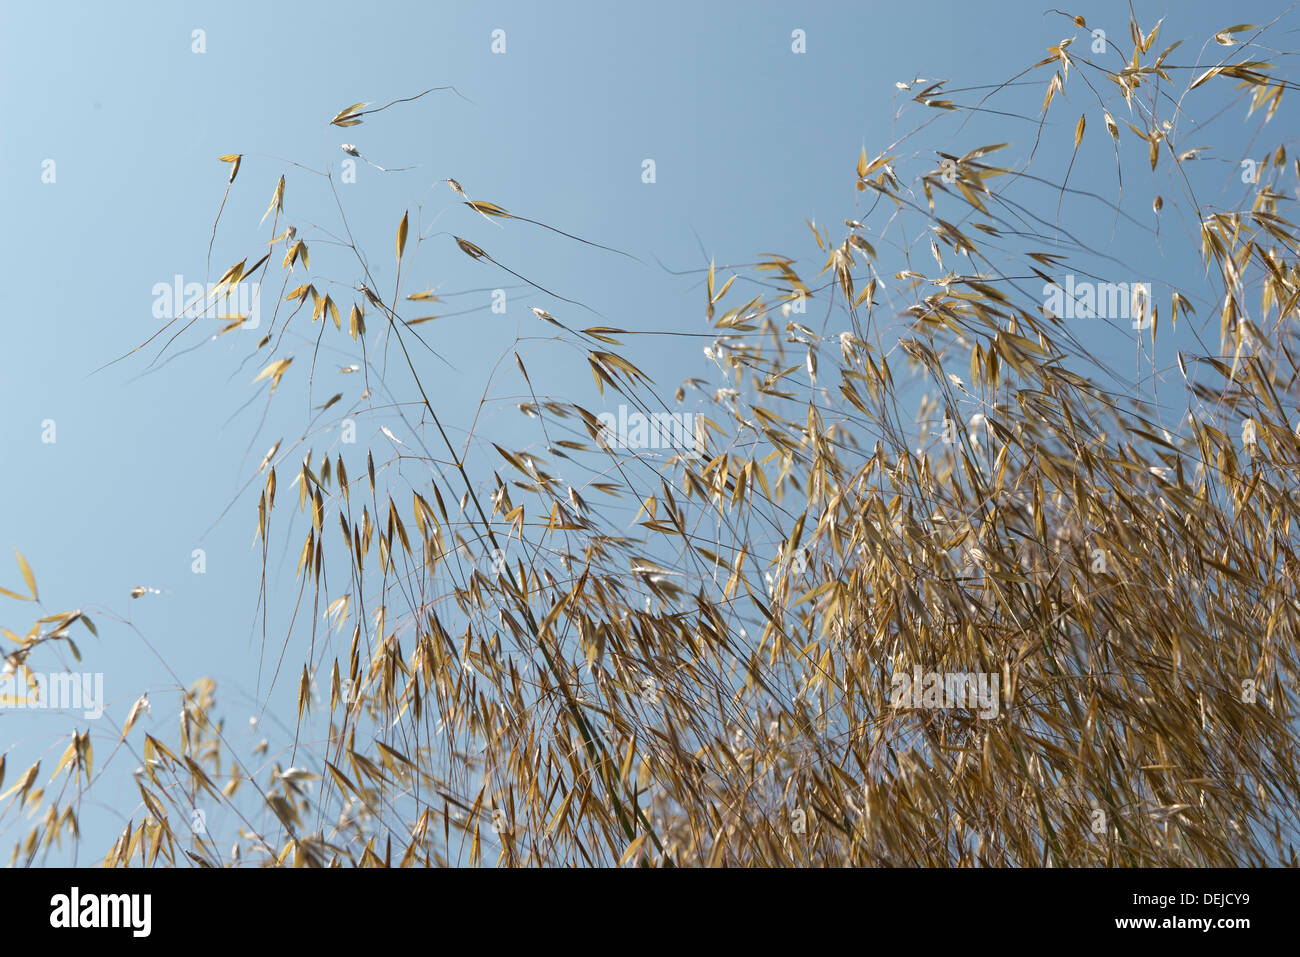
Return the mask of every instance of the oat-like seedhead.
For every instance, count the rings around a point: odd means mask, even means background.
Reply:
[[[1300,282],[1292,209],[1300,168],[1271,124],[1293,82],[1272,67],[1286,24],[1230,27],[1201,47],[1165,43],[1171,23],[1108,38],[1079,18],[1054,14],[1072,35],[1004,85],[957,89],[938,79],[899,83],[897,130],[845,161],[845,226],[812,224],[801,256],[766,255],[748,267],[700,266],[708,339],[661,334],[712,371],[665,395],[640,367],[636,348],[662,331],[623,329],[493,250],[501,227],[605,257],[621,252],[526,217],[527,199],[479,199],[467,174],[394,217],[394,245],[365,251],[354,240],[332,166],[323,172],[230,153],[227,190],[273,188],[264,231],[220,281],[283,288],[245,366],[266,401],[303,407],[302,434],[275,440],[233,521],[254,513],[262,562],[260,694],[296,698],[296,726],[251,756],[233,754],[212,682],[192,686],[171,743],[130,729],[148,699],[133,706],[121,737],[142,750],[139,806],[105,864],[826,866],[1198,866],[1295,864],[1297,781],[1298,374],[1294,331]],[[409,262],[426,256],[469,286],[501,280],[535,298],[536,337],[584,359],[593,379],[561,395],[514,342],[478,405],[522,395],[510,436],[447,421],[429,370],[442,368],[430,335],[452,294],[411,288]],[[64,830],[68,813],[32,769],[8,789],[16,803],[50,807],[16,852],[27,861]],[[1167,242],[1175,280],[1136,276],[1111,249]],[[1252,177],[1219,129],[1194,119],[1226,105],[1251,124]],[[5,660],[20,671],[43,644],[66,637],[76,613],[39,624]],[[198,803],[241,822],[236,848],[216,848],[190,815]],[[333,116],[334,127],[382,123],[438,90],[371,109],[359,102]],[[1112,193],[1076,189],[1077,157],[1115,156]],[[55,773],[82,786],[94,756],[79,733]],[[1135,376],[1096,355],[1103,333],[1133,343]],[[148,343],[162,361],[200,319],[183,315]],[[332,208],[297,209],[294,185],[324,179]],[[369,448],[337,438],[362,419],[375,423]],[[367,264],[394,255],[397,282],[382,285]],[[295,583],[275,573],[284,548],[298,556]],[[1050,137],[1064,138],[1063,163],[1039,157]],[[1011,118],[1014,141],[983,141]],[[359,129],[342,149],[364,159]]]

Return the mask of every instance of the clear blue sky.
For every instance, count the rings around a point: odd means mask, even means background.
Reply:
[[[90,375],[155,332],[154,284],[212,279],[272,236],[256,226],[279,175],[287,175],[286,217],[312,242],[313,273],[334,278],[345,315],[360,270],[320,240],[339,220],[323,181],[287,164],[337,168],[347,141],[380,166],[419,168],[387,175],[361,163],[357,183],[339,186],[351,226],[383,284],[393,282],[392,236],[403,211],[424,201],[425,223],[454,199],[436,180],[453,176],[476,198],[642,257],[645,267],[516,223],[503,230],[454,209],[443,220],[510,266],[628,328],[707,332],[696,280],[665,275],[654,258],[677,270],[751,260],[761,252],[809,253],[805,217],[837,227],[853,210],[852,167],[863,145],[872,157],[889,145],[902,97],[893,84],[923,75],[965,86],[1003,81],[1073,30],[1042,3],[389,3],[17,4],[0,1],[0,265],[6,295],[0,325],[0,550],[0,586],[22,588],[8,548],[20,547],[35,569],[45,613],[81,606],[98,620],[100,639],[80,638],[85,670],[104,671],[109,713],[117,728],[139,692],[153,689],[151,732],[175,736],[175,679],[216,678],[223,712],[238,726],[254,712],[257,681],[255,493],[226,510],[275,438],[295,439],[304,408],[275,408],[258,432],[265,394],[250,384],[259,364],[239,365],[261,332],[229,337],[141,377],[154,348]],[[518,333],[537,333],[528,305],[557,302],[512,289],[505,317],[483,311],[423,326],[455,371],[422,357],[449,418],[463,427],[486,378]],[[1189,62],[1216,28],[1275,17],[1283,3],[1135,3],[1144,28],[1167,14]],[[432,286],[444,292],[511,285],[515,280],[458,253],[445,235],[423,243],[403,291]],[[1113,164],[1094,108],[1069,86],[1070,105],[1051,114],[1044,158],[1068,149],[1075,117],[1088,108],[1094,153],[1082,157],[1071,184],[1113,194]],[[8,752],[11,777],[39,756],[53,769],[66,719],[0,711],[0,753]],[[126,777],[83,814],[90,859],[99,859],[126,817],[141,815]],[[667,393],[685,376],[708,374],[699,340],[647,340],[641,354]],[[449,83],[474,102],[439,92],[344,130],[325,125],[338,109],[357,101],[383,102]],[[1015,136],[1014,160],[1023,161],[1033,124],[992,120],[971,125],[945,147],[956,153]],[[1070,8],[1127,45],[1128,3],[1089,3]],[[1221,119],[1223,203],[1235,201],[1232,170],[1251,144],[1231,139],[1243,112]],[[1166,279],[1168,249],[1156,239],[1117,253],[1142,277]],[[246,154],[206,271],[208,243],[228,172],[217,155]],[[32,607],[0,598],[0,624],[25,633]],[[514,402],[491,405],[479,427],[513,429]],[[1104,245],[1112,218],[1092,212],[1074,223]],[[104,720],[92,728],[101,765],[117,738]],[[281,681],[273,709],[292,716],[293,681]],[[378,418],[362,418],[359,442],[379,445]],[[0,824],[4,850],[23,833],[9,814]],[[281,598],[291,595],[296,547],[283,567]],[[487,305],[486,291],[452,299],[456,309]],[[1095,343],[1132,361],[1132,341]],[[205,549],[207,574],[191,574],[192,549]],[[807,54],[791,53],[793,29],[807,31]],[[332,379],[315,387],[313,405],[338,391]],[[641,182],[643,159],[655,159],[657,183]],[[506,54],[493,55],[491,32],[506,31]],[[205,30],[206,53],[191,52],[193,30]],[[45,419],[55,420],[56,442],[41,442]],[[55,160],[56,182],[42,183],[44,160]],[[111,774],[134,768],[135,758],[120,755]],[[131,601],[137,584],[164,592]],[[1186,217],[1161,228],[1186,232]]]

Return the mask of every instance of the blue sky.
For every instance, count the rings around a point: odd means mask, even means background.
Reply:
[[[226,337],[145,375],[154,347],[91,375],[155,333],[154,284],[212,279],[272,237],[270,220],[257,227],[279,175],[286,175],[286,217],[312,245],[313,264],[346,309],[362,273],[320,230],[339,226],[325,181],[288,163],[338,170],[346,141],[379,166],[418,168],[389,174],[360,163],[356,183],[338,187],[355,238],[391,290],[393,233],[404,210],[467,237],[513,268],[626,328],[707,333],[698,278],[667,275],[655,260],[679,271],[810,249],[805,217],[833,228],[854,212],[853,165],[861,148],[874,157],[916,113],[894,120],[904,97],[893,84],[921,75],[965,86],[1003,81],[1074,30],[1040,3],[556,3],[299,3],[0,4],[0,262],[6,294],[0,329],[0,449],[0,586],[22,589],[8,547],[20,547],[36,572],[45,614],[80,606],[95,617],[101,637],[80,639],[85,670],[102,670],[114,726],[142,691],[153,690],[152,733],[174,736],[176,699],[164,690],[209,674],[234,726],[259,710],[257,684],[255,493],[236,497],[273,441],[299,430],[304,407],[274,408],[259,429],[265,394],[250,383],[260,364],[241,364],[261,332]],[[423,326],[454,371],[419,353],[450,421],[465,426],[484,383],[517,336],[538,334],[528,306],[565,307],[530,290],[510,289],[506,315],[488,313],[486,290],[450,300],[480,311]],[[1092,126],[1070,184],[1113,195],[1114,163],[1096,112],[1071,85],[1070,104],[1051,114],[1041,153],[1044,169],[1068,155],[1075,117],[1087,108]],[[1273,18],[1283,4],[1134,3],[1145,29],[1168,14],[1189,61],[1214,29]],[[461,255],[445,235],[430,235],[412,258],[402,289],[487,290],[517,281]],[[65,723],[51,716],[0,712],[0,753],[10,752],[10,772],[63,751]],[[641,257],[641,265],[516,222],[500,229],[457,208],[442,178],[451,176],[474,197]],[[701,339],[643,339],[640,354],[667,394],[687,375],[707,375]],[[1223,164],[1206,175],[1219,202],[1233,203],[1236,162],[1251,149],[1239,109],[1206,127]],[[1178,267],[1180,216],[1138,245],[1114,250],[1141,277],[1163,278]],[[134,790],[105,781],[99,810],[85,812],[88,855],[97,860],[135,806]],[[1034,124],[981,118],[937,146],[957,152],[1013,137],[1022,162]],[[335,112],[356,101],[384,102],[450,83],[466,97],[437,92],[343,130],[326,125]],[[1071,8],[1127,45],[1128,3],[1109,2]],[[1114,238],[1112,217],[1080,205],[1069,221],[1102,249]],[[208,245],[228,170],[216,156],[245,153],[207,268]],[[536,344],[520,350],[558,378],[586,368]],[[514,401],[486,405],[479,427],[511,434]],[[1133,342],[1099,331],[1096,348],[1133,365]],[[23,634],[31,607],[3,599],[0,623]],[[92,730],[103,763],[117,734],[101,721]],[[293,682],[281,682],[273,709],[292,715]],[[360,443],[377,442],[379,418],[362,418]],[[338,391],[333,380],[314,386],[312,405]],[[1032,114],[1041,100],[1043,75],[1023,102]],[[206,552],[206,574],[191,573],[193,549]],[[791,52],[794,29],[806,30],[807,53]],[[491,52],[494,29],[506,31],[505,55]],[[656,161],[656,183],[641,182],[644,159]],[[192,52],[193,30],[205,30],[205,53]],[[4,837],[18,837],[11,813],[0,825]],[[45,420],[54,420],[56,442],[42,442]],[[41,182],[47,159],[55,160],[55,182]],[[282,570],[288,595],[296,548]],[[1142,195],[1141,167],[1125,182]],[[162,593],[128,598],[142,584]]]

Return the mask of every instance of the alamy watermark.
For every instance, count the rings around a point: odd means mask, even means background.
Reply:
[[[218,283],[186,282],[182,274],[175,274],[171,283],[159,282],[154,284],[151,291],[153,297],[152,314],[155,319],[174,319],[183,315],[212,318],[229,322],[243,317],[242,328],[255,329],[260,325],[260,284],[253,282],[240,282],[228,284],[217,291]]]
[[[695,413],[644,413],[629,409],[627,405],[621,403],[616,414],[602,411],[597,417],[601,425],[599,440],[607,447],[635,450],[658,450],[671,451],[690,459],[702,459],[705,452],[703,437],[700,432],[703,423],[698,421]]]
[[[966,709],[978,712],[979,717],[987,719],[996,718],[1000,712],[1000,675],[996,673],[977,673],[925,671],[917,664],[911,672],[901,671],[893,674],[890,701],[892,708],[947,709]]]
[[[1116,319],[1131,320],[1133,329],[1150,328],[1152,320],[1152,301],[1150,284],[1143,282],[1126,283],[1077,281],[1072,273],[1065,277],[1065,286],[1055,283],[1048,283],[1043,287],[1044,307],[1053,315],[1062,319]]]
[[[49,919],[50,927],[59,929],[98,928],[128,928],[136,938],[148,937],[151,932],[151,893],[92,894],[82,894],[78,886],[72,886],[69,894],[56,894],[50,898],[51,913]]]
[[[103,673],[77,673],[67,672],[43,674],[29,671],[24,675],[11,672],[0,673],[0,709],[35,710],[82,710],[84,719],[93,720],[100,718],[104,712]]]

